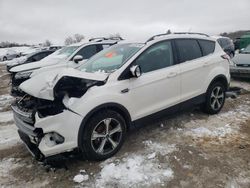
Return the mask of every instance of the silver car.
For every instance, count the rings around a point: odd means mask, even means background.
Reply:
[[[20,53],[16,52],[15,50],[9,49],[5,51],[3,51],[0,55],[0,61],[2,61],[11,60],[15,58],[20,57]]]
[[[239,52],[239,54],[236,54],[234,58],[232,60],[233,63],[230,68],[230,72],[232,77],[249,78],[250,78],[250,45],[247,46],[247,47]]]

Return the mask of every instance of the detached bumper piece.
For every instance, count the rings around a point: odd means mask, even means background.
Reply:
[[[38,129],[33,126],[32,124],[26,123],[23,119],[27,120],[27,118],[26,114],[21,114],[12,106],[13,111],[14,115],[14,120],[18,128],[18,132],[21,139],[25,144],[27,148],[30,152],[35,158],[35,159],[39,161],[43,161],[44,160],[44,156],[41,152],[38,147],[42,137],[43,137],[43,133],[42,129]]]
[[[250,78],[250,67],[230,67],[230,73],[232,77],[246,78]]]
[[[24,143],[26,146],[26,147],[35,159],[39,161],[43,161],[45,158],[44,156],[38,148],[38,146],[36,144],[32,143],[29,136],[24,133],[20,130],[18,130],[18,133],[21,139]]]

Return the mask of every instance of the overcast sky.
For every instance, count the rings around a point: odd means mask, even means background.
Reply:
[[[119,33],[125,38],[134,40],[148,37],[151,35],[166,32],[169,28],[173,31],[181,31],[204,32],[210,34],[218,34],[225,31],[230,31],[250,29],[250,0],[155,0],[0,0],[0,41],[8,41],[28,43],[36,43],[43,42],[48,39],[55,43],[62,44],[67,36],[77,33],[83,34],[87,37],[105,36],[115,33]]]

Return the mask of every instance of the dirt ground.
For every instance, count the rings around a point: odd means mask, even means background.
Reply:
[[[35,161],[18,138],[9,107],[12,99],[9,95],[9,77],[6,72],[3,64],[0,68],[0,187],[162,187],[177,188],[181,187],[186,188],[250,188],[250,81],[232,81],[232,85],[244,88],[242,94],[236,99],[227,99],[224,107],[221,113],[213,116],[209,116],[199,111],[199,109],[194,109],[188,112],[180,113],[175,116],[130,132],[128,134],[125,144],[117,155],[105,161],[99,162],[90,162],[73,157],[60,161],[60,167],[56,168],[47,167],[40,163]],[[88,177],[77,184],[76,175]]]

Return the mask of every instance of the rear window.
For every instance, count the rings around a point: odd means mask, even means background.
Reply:
[[[179,54],[179,59],[180,63],[187,61],[188,61],[202,57],[202,53],[199,45],[197,41],[193,39],[178,39],[176,40],[176,44]]]
[[[215,49],[215,42],[211,41],[203,40],[198,40],[199,43],[201,47],[203,52],[203,56],[205,56],[213,53]]]

